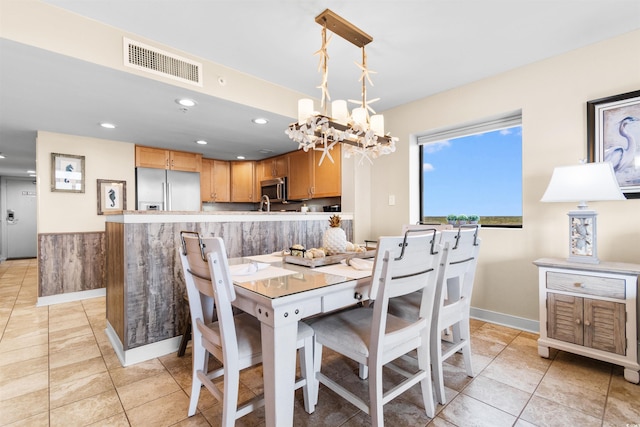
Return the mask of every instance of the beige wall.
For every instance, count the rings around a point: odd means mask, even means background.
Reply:
[[[537,270],[531,262],[540,257],[566,257],[568,253],[568,220],[565,212],[575,207],[571,204],[539,202],[555,166],[574,164],[587,156],[586,101],[640,89],[640,30],[631,33],[414,102],[385,112],[385,123],[392,134],[401,138],[396,154],[376,160],[372,175],[372,235],[396,234],[403,223],[419,219],[418,184],[410,175],[418,172],[418,149],[410,142],[412,137],[429,130],[475,120],[520,109],[523,115],[523,229],[482,229],[481,234],[483,240],[472,306],[525,319],[538,320]],[[598,252],[601,260],[640,263],[640,222],[634,220],[640,212],[640,199],[617,202],[599,202],[590,204],[598,213]],[[388,206],[388,194],[396,195],[396,206]]]
[[[237,71],[220,64],[214,63],[131,33],[127,33],[112,27],[36,0],[23,1],[9,0],[0,0],[0,37],[30,45],[93,63],[160,81],[217,97],[290,117],[297,117],[297,99],[308,96]],[[203,64],[203,86],[199,87],[123,66],[123,37],[154,46],[169,52],[188,57]],[[223,76],[227,82],[224,86],[218,84],[218,76]]]
[[[39,234],[47,233],[86,232],[104,231],[104,215],[97,215],[97,179],[122,180],[126,181],[127,197],[127,208],[132,209],[135,203],[135,148],[134,144],[46,132],[38,132],[36,147],[37,179],[37,230]],[[51,192],[51,153],[85,156],[85,193]]]

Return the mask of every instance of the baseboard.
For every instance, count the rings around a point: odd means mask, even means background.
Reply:
[[[48,296],[40,297],[39,296],[36,305],[37,307],[83,300],[105,296],[106,294],[106,288],[100,288],[91,290],[66,293]]]
[[[142,362],[172,353],[177,352],[181,341],[182,336],[179,336],[164,340],[125,351],[121,342],[117,334],[108,321],[105,332],[122,366],[127,366]]]
[[[529,332],[539,333],[539,321],[536,321],[519,317],[513,316],[472,307],[470,310],[470,317],[480,320]]]

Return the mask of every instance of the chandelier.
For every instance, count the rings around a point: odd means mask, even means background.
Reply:
[[[322,75],[321,82],[321,113],[314,111],[313,99],[299,99],[298,104],[298,121],[290,125],[285,132],[291,139],[299,144],[298,149],[322,151],[319,164],[327,157],[334,162],[330,152],[337,143],[342,143],[345,157],[360,156],[360,164],[365,159],[372,163],[372,159],[394,152],[398,138],[385,135],[383,116],[376,113],[370,105],[380,99],[367,100],[367,83],[373,86],[370,75],[376,73],[367,68],[365,46],[372,41],[372,37],[330,10],[326,10],[316,17],[315,21],[322,26],[322,46],[316,53],[320,57],[319,66]],[[331,99],[328,88],[328,59],[327,48],[330,41],[327,37],[327,29],[360,48],[362,52],[362,63],[355,62],[361,70],[361,100],[347,100],[358,105],[349,115],[346,100],[334,100],[331,104],[331,116],[328,112],[328,103]]]

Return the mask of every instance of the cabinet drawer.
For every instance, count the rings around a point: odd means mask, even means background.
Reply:
[[[340,292],[327,295],[322,298],[322,312],[326,313],[332,311],[347,307],[362,302],[369,300],[369,286],[361,286],[355,289],[347,290]]]
[[[547,272],[547,276],[546,285],[547,289],[564,291],[581,294],[620,299],[625,299],[625,280],[621,279],[565,273],[555,272]]]

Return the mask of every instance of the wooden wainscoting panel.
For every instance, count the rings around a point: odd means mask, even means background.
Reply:
[[[86,232],[84,233],[56,233],[38,234],[38,297],[57,295],[65,293],[105,288],[105,274],[104,269],[105,251],[104,232]]]

